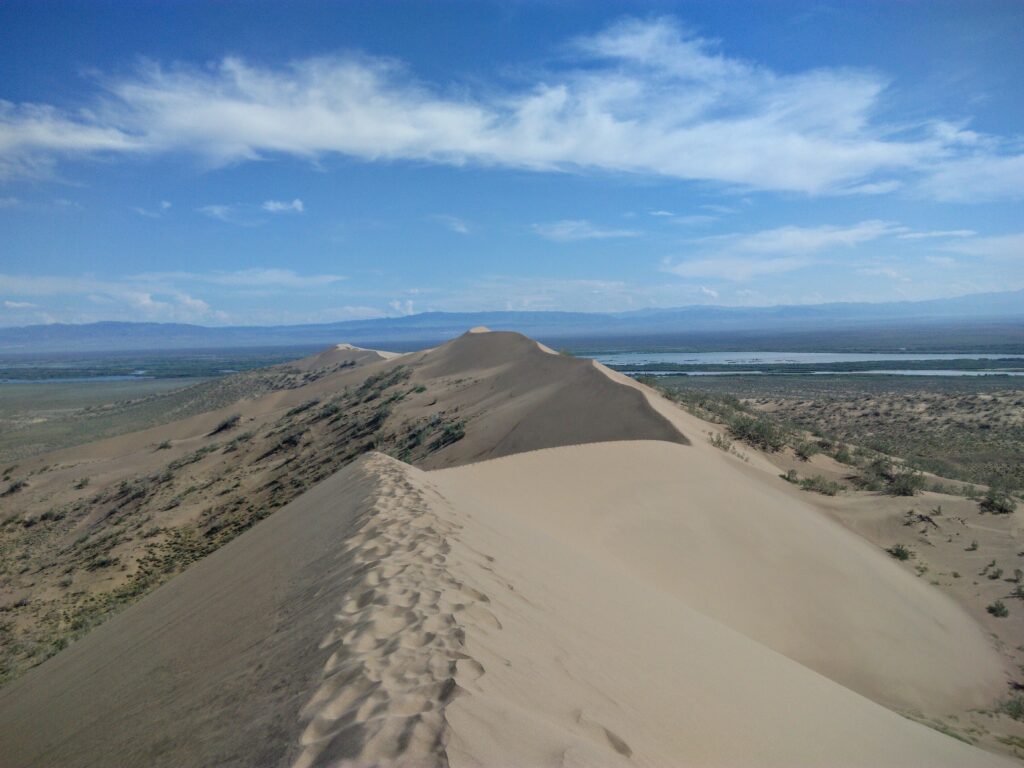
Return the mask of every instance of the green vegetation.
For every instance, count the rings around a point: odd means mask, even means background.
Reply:
[[[1000,703],[999,711],[1015,720],[1024,721],[1024,696],[1017,695]]]
[[[844,444],[854,444],[875,452],[901,457],[906,467],[973,484],[995,485],[1011,493],[1024,491],[1024,385],[1021,380],[998,377],[851,376],[774,375],[770,376],[662,376],[650,380],[682,403],[700,403],[707,413],[716,409],[709,400],[732,404],[747,412],[771,410],[771,418],[821,436],[819,446],[842,463],[849,464],[853,458]],[[944,490],[965,493],[948,485]]]
[[[1005,515],[1013,513],[1016,508],[1016,503],[1012,497],[1004,491],[994,488],[990,488],[985,494],[979,502],[979,509],[983,512],[1000,515]]]
[[[0,496],[10,496],[24,489],[29,484],[23,479],[12,481],[7,488]]]
[[[788,433],[774,422],[762,417],[739,414],[730,419],[726,424],[732,437],[754,447],[771,452],[779,451],[787,445]]]
[[[1006,618],[1009,614],[1008,608],[1001,600],[997,600],[986,607],[987,612],[997,618]]]
[[[905,561],[913,557],[913,552],[905,546],[901,544],[896,544],[886,550],[893,558],[901,561]]]
[[[834,496],[845,489],[843,485],[837,482],[829,480],[817,474],[816,476],[802,479],[799,484],[801,489],[818,493],[829,496]]]
[[[897,496],[914,496],[924,489],[925,482],[922,474],[895,464],[888,457],[879,457],[874,459],[863,468],[856,481],[861,488],[869,490],[880,490],[890,495]]]
[[[230,430],[236,427],[239,423],[241,418],[239,414],[233,414],[220,421],[217,425],[207,436],[214,436]]]
[[[0,598],[0,683],[47,658],[71,641],[229,541],[312,486],[373,449],[414,463],[466,437],[467,421],[458,411],[439,410],[425,417],[396,416],[397,405],[415,390],[407,383],[412,371],[399,365],[346,388],[327,400],[309,399],[276,418],[254,418],[250,432],[238,433],[242,419],[224,418],[212,434],[233,437],[225,442],[208,435],[199,448],[183,456],[149,455],[152,473],[109,485],[95,480],[98,487],[40,515],[13,515],[0,525],[0,588],[32,582],[31,599],[5,605]],[[266,386],[272,391],[297,388],[324,375],[320,370],[297,372],[273,368],[215,382],[222,392],[248,396]],[[89,487],[87,477],[72,482],[81,490]],[[18,468],[11,464],[7,477]]]

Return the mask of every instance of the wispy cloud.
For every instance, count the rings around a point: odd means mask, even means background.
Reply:
[[[149,218],[160,218],[172,208],[172,204],[168,201],[164,200],[155,208],[134,207],[132,210],[139,215]]]
[[[331,285],[346,280],[346,276],[334,274],[300,275],[291,270],[276,268],[254,268],[237,271],[189,272],[169,272],[147,273],[131,276],[130,280],[151,282],[200,283],[240,287],[274,287],[292,289]]]
[[[999,260],[1011,260],[1024,262],[1024,233],[1013,233],[1005,235],[973,238],[953,242],[945,245],[946,250],[971,256],[989,258]]]
[[[196,209],[202,214],[211,218],[227,223],[237,223],[234,214],[235,210],[233,206],[224,204],[209,204]]]
[[[901,239],[908,239],[912,240],[919,239],[938,239],[971,237],[977,234],[974,230],[966,229],[961,229],[957,230],[942,230],[911,232],[907,232],[897,235]]]
[[[462,235],[466,235],[470,234],[471,230],[469,223],[460,217],[443,214],[440,214],[430,217],[442,224],[452,232]]]
[[[288,269],[272,268],[254,268],[234,271],[145,273],[114,278],[102,278],[91,275],[72,276],[0,274],[0,293],[17,298],[4,301],[4,308],[10,310],[49,310],[50,316],[63,320],[90,320],[113,317],[136,320],[222,323],[230,318],[225,312],[212,306],[205,296],[216,286],[215,295],[221,299],[234,295],[270,295],[288,292],[328,292],[347,277],[331,274],[302,275]],[[98,314],[83,313],[71,307],[72,303],[94,307]],[[373,310],[361,306],[352,311],[362,317],[373,316]],[[278,312],[275,316],[284,317],[287,313]],[[58,299],[47,303],[48,298]]]
[[[636,230],[603,228],[597,227],[587,220],[568,219],[547,223],[535,224],[531,227],[535,233],[546,239],[557,242],[564,242],[584,240],[637,237],[642,233]]]
[[[793,257],[759,258],[722,255],[710,258],[692,259],[677,263],[666,263],[664,270],[684,278],[715,278],[734,281],[746,281],[759,276],[794,271],[811,265],[813,260],[806,257]]]
[[[304,213],[304,205],[301,199],[296,198],[289,202],[273,200],[266,201],[261,205],[262,210],[272,213]]]
[[[7,196],[9,197],[0,197],[0,208],[7,208],[14,207],[20,205],[20,200],[15,197]]]
[[[662,266],[665,271],[685,278],[716,278],[735,281],[746,281],[758,276],[794,271],[814,264],[819,254],[847,248],[905,231],[905,227],[894,223],[877,220],[868,220],[849,226],[824,225],[816,227],[786,226],[749,233],[718,236],[695,241],[695,257],[677,260],[666,260]]]
[[[822,69],[785,73],[726,55],[716,42],[692,35],[673,19],[625,20],[599,33],[572,41],[572,55],[531,82],[489,82],[457,90],[429,85],[395,61],[354,56],[305,59],[281,68],[262,67],[231,57],[208,69],[148,64],[126,78],[100,78],[87,110],[68,112],[51,105],[0,103],[0,177],[39,176],[50,172],[60,158],[187,151],[214,165],[248,161],[273,154],[312,160],[334,154],[370,161],[410,160],[457,165],[505,166],[539,171],[589,169],[696,180],[746,188],[821,194],[882,194],[903,187],[933,198],[967,200],[1024,196],[1024,155],[1011,140],[972,132],[942,117],[905,125],[879,117],[888,81],[873,71]]]

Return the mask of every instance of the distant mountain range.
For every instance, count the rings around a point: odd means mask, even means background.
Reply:
[[[0,354],[13,354],[324,345],[343,341],[361,345],[389,346],[401,350],[426,346],[455,336],[474,326],[485,325],[494,330],[514,330],[544,341],[584,349],[606,348],[755,349],[859,349],[879,351],[896,348],[961,349],[975,351],[1024,351],[1024,291],[970,295],[929,301],[878,303],[839,303],[761,307],[692,306],[613,313],[545,312],[431,312],[399,317],[305,325],[212,327],[169,323],[102,322],[87,324],[52,324],[0,329]]]

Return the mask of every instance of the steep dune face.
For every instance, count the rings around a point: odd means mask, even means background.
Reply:
[[[656,589],[865,696],[899,709],[938,714],[985,706],[1005,690],[1006,679],[1001,661],[976,623],[949,599],[894,564],[889,557],[803,503],[733,466],[720,451],[696,451],[658,442],[597,444],[529,453],[432,474],[432,479],[456,505],[491,517],[515,519],[570,548],[584,548],[608,567],[621,568]]]
[[[513,511],[484,489],[503,474],[522,479],[515,457],[488,465],[431,474],[374,453],[338,473],[64,652],[0,692],[0,741],[4,765],[288,766],[383,765],[445,766],[513,765],[996,766],[1004,761],[910,722],[709,618],[637,572],[636,564],[571,541],[527,509]],[[569,470],[584,448],[542,451],[557,469]],[[624,461],[636,459],[634,443],[605,446]],[[568,514],[581,514],[594,501],[583,491]]]
[[[451,678],[461,658],[452,605],[472,602],[444,571],[444,536],[452,524],[437,522],[423,488],[410,478],[418,471],[373,454],[348,467],[66,650],[0,691],[0,766],[318,765],[363,754],[436,761],[443,748],[443,703],[452,694]]]
[[[687,436],[654,408],[639,388],[616,381],[590,361],[556,354],[520,334],[481,331],[465,335],[422,356],[414,365],[417,378],[436,381],[453,379],[467,382],[451,400],[474,428],[471,433],[467,427],[467,438],[419,464],[428,468],[450,466],[544,448],[592,442],[645,439],[687,444]]]

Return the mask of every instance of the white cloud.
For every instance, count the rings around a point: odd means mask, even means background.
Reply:
[[[1018,199],[1024,196],[1024,154],[997,154],[999,148],[990,153],[978,153],[939,164],[921,181],[916,190],[922,196],[950,202],[985,202],[1001,199]]]
[[[0,208],[5,208],[14,207],[20,205],[20,200],[15,197],[0,197]]]
[[[221,204],[212,204],[197,208],[199,212],[211,218],[227,223],[234,223],[234,210],[233,206]]]
[[[977,234],[974,230],[964,229],[958,230],[941,230],[913,232],[907,232],[897,235],[901,239],[918,239],[951,238],[958,238],[971,237]]]
[[[804,257],[789,257],[763,258],[729,256],[695,259],[673,264],[666,264],[664,270],[684,278],[717,278],[736,281],[746,281],[758,276],[794,271],[811,265],[814,260]]]
[[[189,272],[177,272],[145,273],[133,276],[129,279],[142,282],[177,283],[200,283],[239,287],[273,287],[293,289],[302,289],[333,284],[348,279],[344,276],[334,274],[300,275],[291,270],[275,268],[252,268],[238,271],[216,271],[203,273]]]
[[[704,286],[700,286],[700,293],[710,298],[714,299],[718,299],[719,295],[718,291],[708,288]]]
[[[862,243],[902,232],[905,228],[891,222],[869,220],[845,227],[826,225],[815,227],[786,226],[744,234],[735,234],[705,238],[694,242],[698,246],[697,257],[680,260],[665,260],[662,270],[686,278],[717,278],[735,281],[746,281],[758,276],[795,271],[814,264],[818,254],[837,249],[847,249]]]
[[[300,275],[288,269],[256,268],[244,270],[200,273],[182,272],[151,273],[112,278],[100,278],[92,275],[70,276],[0,274],[0,295],[36,298],[59,297],[59,309],[52,309],[64,321],[84,322],[115,317],[120,319],[185,322],[226,322],[228,315],[197,294],[217,285],[217,296],[264,294],[271,295],[287,292],[329,291],[346,277],[332,274]],[[5,309],[36,309],[35,302],[4,300]],[[85,314],[74,308],[76,304],[103,308],[100,315]],[[356,306],[353,316],[368,317],[379,311]],[[247,317],[256,321],[258,310],[247,311]],[[285,317],[288,311],[275,309],[275,317]]]
[[[902,231],[903,227],[890,222],[875,220],[869,220],[847,227],[825,225],[814,227],[788,226],[764,230],[750,234],[713,238],[713,240],[726,243],[731,250],[755,253],[812,253],[835,247],[848,247]]]
[[[314,160],[336,154],[371,161],[404,160],[548,170],[594,169],[704,181],[746,188],[810,193],[881,194],[911,182],[917,192],[942,199],[1012,197],[1024,194],[1024,157],[1009,141],[968,131],[941,119],[907,125],[879,117],[888,80],[876,73],[849,69],[819,69],[785,73],[725,55],[716,43],[690,34],[671,19],[628,20],[573,43],[567,65],[540,73],[532,82],[490,83],[459,88],[431,86],[394,61],[353,56],[305,59],[281,68],[260,67],[232,57],[206,68],[147,64],[129,77],[101,79],[88,110],[68,113],[47,105],[0,103],[0,176],[44,176],[59,158],[89,155],[188,152],[212,164],[240,162],[278,154]]]
[[[160,218],[173,207],[169,201],[163,200],[159,204],[155,209],[153,209],[142,207],[135,207],[131,209],[139,215],[149,218]]]
[[[272,213],[304,213],[304,205],[301,199],[296,198],[289,202],[270,200],[264,202],[261,207],[265,211]]]
[[[391,300],[388,305],[393,312],[398,315],[405,316],[410,315],[414,313],[414,304],[412,300]]]
[[[947,244],[944,249],[951,251],[968,255],[1001,260],[1017,260],[1024,261],[1024,232],[1005,235],[967,239]]]
[[[441,214],[430,217],[441,223],[451,231],[458,234],[465,235],[469,235],[471,231],[470,224],[461,218],[454,216]]]
[[[625,238],[640,236],[640,232],[634,230],[620,229],[609,229],[597,227],[587,220],[570,220],[566,219],[542,224],[536,224],[531,227],[535,233],[546,239],[558,242],[564,242],[595,239]]]
[[[905,279],[903,273],[896,269],[891,267],[864,267],[856,270],[859,275],[886,277],[892,279]]]

